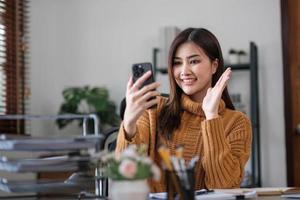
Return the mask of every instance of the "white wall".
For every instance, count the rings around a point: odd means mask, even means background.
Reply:
[[[224,1],[216,0],[163,0],[153,0],[149,1],[131,0],[31,0],[30,5],[30,67],[32,95],[31,100],[31,114],[56,114],[62,101],[61,91],[66,87],[71,86],[92,85],[105,86],[109,89],[112,99],[118,102],[124,97],[125,87],[130,71],[131,63],[145,61],[152,61],[152,48],[158,46],[159,37],[158,33],[162,27],[172,25],[182,28],[191,27],[205,27],[212,31],[219,38],[225,57],[230,47],[248,50],[250,40],[257,44],[259,52],[259,76],[261,118],[262,176],[263,186],[286,186],[286,170],[284,132],[282,58],[281,41],[280,0],[228,0]],[[32,131],[36,134],[54,134],[57,130],[54,126],[45,122],[40,122],[32,124]],[[167,87],[166,77],[158,79]]]

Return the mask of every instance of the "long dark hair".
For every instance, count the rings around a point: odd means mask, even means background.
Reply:
[[[180,104],[181,96],[183,92],[181,88],[177,85],[174,77],[172,68],[173,66],[173,60],[178,47],[182,44],[186,42],[192,41],[197,45],[202,48],[205,53],[209,58],[211,62],[217,59],[218,63],[217,71],[213,74],[212,79],[212,86],[214,86],[222,74],[224,70],[224,63],[222,54],[220,46],[218,41],[216,37],[209,31],[203,28],[188,28],[179,33],[175,38],[172,43],[169,51],[168,62],[168,72],[170,88],[170,93],[169,98],[166,104],[162,109],[158,117],[158,131],[169,139],[172,135],[172,134],[180,125],[180,120],[182,111]],[[231,100],[226,87],[223,92],[222,97],[224,101],[227,108],[234,110],[234,107]]]

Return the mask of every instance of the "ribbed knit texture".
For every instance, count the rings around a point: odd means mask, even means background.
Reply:
[[[183,94],[181,100],[181,105],[183,109],[180,126],[173,134],[171,139],[167,140],[156,131],[157,119],[159,112],[166,102],[165,98],[159,96],[159,102],[156,108],[147,110],[139,119],[137,123],[137,133],[130,141],[125,138],[125,132],[123,128],[123,124],[121,124],[117,142],[116,152],[120,152],[130,144],[139,144],[143,143],[148,145],[149,149],[149,156],[160,166],[161,160],[156,150],[160,144],[166,145],[170,150],[172,154],[175,154],[175,149],[178,144],[184,146],[183,156],[186,161],[190,161],[193,156],[199,155],[200,159],[196,167],[195,175],[196,181],[196,189],[207,188],[230,188],[239,187],[240,183],[242,179],[245,165],[249,157],[251,148],[252,136],[251,125],[249,120],[243,113],[225,108],[225,103],[221,100],[219,107],[219,117],[211,120],[205,120],[205,116],[200,103],[193,102],[189,97]],[[160,192],[165,191],[164,176],[163,174],[160,182],[156,182],[149,180],[151,192]]]

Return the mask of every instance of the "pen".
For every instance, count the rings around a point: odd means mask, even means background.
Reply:
[[[235,197],[236,200],[245,199],[245,195],[241,194],[240,194],[236,196]]]
[[[214,192],[214,190],[206,189],[201,189],[203,190],[199,190],[195,192],[196,197],[197,195],[201,195],[210,193]]]
[[[185,164],[185,162],[183,158],[179,159],[180,172],[181,170],[182,174],[182,175],[185,185],[186,188],[189,189],[191,188],[188,178],[187,171]]]

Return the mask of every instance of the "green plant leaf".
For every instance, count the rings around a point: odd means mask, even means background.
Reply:
[[[104,87],[96,87],[85,86],[81,87],[72,87],[64,89],[62,93],[64,100],[60,107],[59,114],[90,114],[91,112],[96,113],[99,118],[100,118],[101,124],[108,124],[113,126],[117,125],[120,121],[119,117],[116,113],[116,106],[114,102],[109,100],[109,94],[108,90]],[[56,122],[59,128],[63,128],[74,120],[68,120],[62,119],[64,120],[57,120]],[[80,105],[84,105],[81,103],[86,103],[87,107],[82,108]],[[82,124],[82,120],[78,120],[80,127]]]

